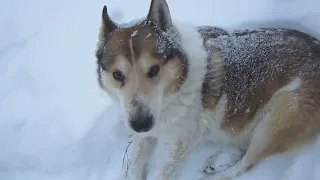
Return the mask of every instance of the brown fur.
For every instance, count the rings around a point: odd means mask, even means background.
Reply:
[[[301,48],[298,54],[290,54],[290,52],[282,52],[275,55],[270,54],[269,64],[280,65],[284,68],[275,72],[271,75],[266,76],[263,82],[258,83],[254,83],[255,79],[268,73],[269,69],[275,67],[259,67],[259,64],[247,68],[240,72],[234,72],[233,66],[236,64],[227,66],[223,64],[229,63],[227,59],[221,58],[222,55],[216,52],[222,51],[219,48],[213,47],[210,56],[213,57],[210,62],[212,69],[205,80],[203,94],[203,104],[205,108],[214,109],[216,103],[219,99],[222,93],[226,93],[228,99],[227,112],[222,125],[223,128],[234,133],[240,132],[247,128],[247,126],[251,124],[255,116],[265,105],[270,100],[272,96],[277,90],[286,85],[296,77],[301,77],[303,81],[318,83],[319,79],[317,73],[320,66],[320,46],[317,40],[303,33],[293,30],[289,32],[288,37],[298,37],[299,44],[295,47],[293,45],[289,48]],[[254,58],[266,58],[258,54],[254,54],[251,56],[257,56]],[[240,36],[247,35],[248,32],[241,34],[234,34],[234,36]],[[315,92],[314,96],[318,95],[319,92]],[[237,94],[241,90],[242,95]],[[221,67],[224,69],[221,73]],[[259,68],[259,72],[255,70]],[[255,60],[257,63],[259,60]],[[225,78],[221,78],[225,75]],[[280,46],[276,48],[281,48]]]
[[[256,130],[259,134],[253,138],[245,156],[242,161],[248,169],[256,165],[261,161],[270,155],[300,149],[303,145],[307,144],[313,140],[319,135],[320,125],[319,118],[320,120],[320,86],[319,82],[315,83],[311,83],[303,83],[299,88],[292,91],[280,90],[273,95],[266,108],[270,116],[259,125]]]
[[[227,35],[229,35],[229,33],[225,30],[221,28],[212,26],[200,26],[198,27],[197,28],[199,33],[204,41],[205,42],[210,39],[212,38],[216,38],[220,36]]]
[[[145,61],[140,63],[150,67],[153,65],[160,65],[161,72],[157,79],[152,84],[156,84],[163,83],[165,87],[165,94],[172,91],[178,90],[186,77],[187,69],[187,63],[186,58],[183,53],[176,49],[171,49],[167,46],[169,42],[165,42],[166,46],[160,47],[156,46],[161,41],[166,41],[165,39],[161,39],[157,31],[146,21],[137,24],[129,28],[116,28],[110,32],[109,31],[105,32],[104,29],[109,25],[104,22],[111,22],[109,21],[103,21],[101,28],[104,33],[103,34],[104,44],[99,44],[97,49],[107,49],[108,51],[103,50],[97,51],[97,56],[101,56],[98,69],[102,63],[106,68],[105,73],[111,73],[120,68],[120,64],[126,64],[127,69],[126,70],[125,75],[133,77],[141,77],[141,87],[143,88],[148,80],[145,76],[149,69],[148,68],[132,71],[133,68],[137,68],[138,61]],[[173,52],[173,56],[169,60],[166,56]],[[99,81],[102,87],[105,88],[101,80],[101,76],[99,76]],[[163,72],[172,72],[166,74]],[[133,73],[141,73],[138,75]],[[159,50],[160,48],[164,49]]]
[[[286,30],[285,37],[290,44],[277,44],[273,47],[268,49],[269,54],[259,53],[266,48],[262,46],[258,52],[249,55],[253,58],[249,67],[238,63],[247,63],[240,61],[239,62],[230,60],[227,55],[223,54],[223,49],[216,45],[204,42],[210,57],[209,61],[208,70],[203,87],[203,105],[207,112],[215,110],[217,103],[221,98],[222,93],[227,95],[227,107],[225,115],[222,121],[221,128],[225,131],[236,136],[248,130],[251,125],[257,124],[245,155],[236,165],[228,169],[224,173],[231,177],[237,176],[250,169],[269,156],[274,154],[286,152],[301,148],[306,144],[313,141],[320,133],[320,41],[304,33],[293,30]],[[221,36],[245,36],[256,31],[246,31],[241,33],[235,33],[231,35],[224,34]],[[292,89],[288,89],[291,83],[298,79],[300,85]],[[257,63],[261,60],[267,61],[269,66],[262,68],[266,63]],[[278,50],[284,47],[284,51]],[[234,68],[235,66],[240,67],[240,69]],[[272,68],[277,70],[270,70]]]

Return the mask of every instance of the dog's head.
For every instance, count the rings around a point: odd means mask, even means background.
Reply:
[[[109,16],[105,5],[102,12],[102,22],[97,50],[96,52],[98,68],[98,80],[101,87],[112,97],[118,100],[121,104],[124,115],[127,119],[126,124],[137,133],[150,131],[157,123],[159,119],[165,97],[177,92],[184,81],[187,74],[188,64],[187,59],[179,45],[179,36],[174,30],[168,6],[165,0],[152,0],[148,15],[146,19],[130,27],[119,27]]]

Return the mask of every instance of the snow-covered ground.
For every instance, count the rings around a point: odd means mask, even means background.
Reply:
[[[54,0],[50,1],[32,0],[2,0],[0,4],[0,135],[0,180],[117,180],[124,173],[122,169],[122,157],[127,145],[128,137],[122,124],[118,122],[118,107],[111,103],[107,95],[99,89],[96,79],[95,70],[96,66],[94,54],[102,8],[105,3],[116,22],[126,22],[146,15],[149,7],[150,0],[97,0],[93,1],[81,0]],[[320,0],[187,0],[167,0],[174,19],[188,22],[198,25],[208,24],[232,28],[257,25],[277,27],[281,26],[294,28],[306,31],[320,39]],[[255,170],[239,178],[245,180],[276,180],[280,179],[299,180],[305,179],[312,180],[320,180],[320,141],[297,156],[285,155],[268,159]],[[195,149],[185,167],[181,180],[193,180],[198,178],[201,174],[199,170],[206,157],[213,153],[206,144]],[[160,166],[162,158],[152,159],[150,179],[154,176],[155,168]],[[160,146],[156,153],[166,154],[165,146]]]

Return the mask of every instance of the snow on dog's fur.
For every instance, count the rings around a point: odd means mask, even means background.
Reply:
[[[149,12],[146,18],[131,25],[123,27],[112,21],[108,15],[106,5],[103,9],[102,20],[96,54],[98,67],[97,69],[99,85],[113,98],[120,103],[126,124],[135,134],[128,175],[130,180],[146,180],[145,167],[158,139],[162,139],[170,143],[171,149],[169,156],[157,176],[157,180],[171,180],[178,176],[189,153],[198,142],[205,139],[213,141],[224,147],[234,149],[237,159],[231,164],[215,166],[219,155],[210,156],[204,167],[204,172],[209,173],[202,179],[231,179],[245,172],[265,158],[273,154],[297,149],[302,145],[310,142],[320,133],[320,71],[320,44],[318,40],[304,33],[288,29],[273,29],[269,28],[240,31],[236,31],[230,34],[221,28],[207,26],[195,27],[172,21],[168,6],[165,0],[152,0]]]

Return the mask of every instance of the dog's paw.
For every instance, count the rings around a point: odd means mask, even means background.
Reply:
[[[143,178],[136,176],[123,176],[121,180],[145,180]]]
[[[121,178],[118,179],[125,180],[130,180],[130,178],[128,176],[122,175]]]
[[[228,178],[230,177],[223,175],[225,174],[218,174],[220,173],[213,175],[207,175],[199,179],[200,180],[231,180],[231,178]]]
[[[202,166],[202,171],[207,174],[215,174],[219,172],[221,172],[231,167],[236,164],[237,160],[238,162],[242,157],[244,153],[240,150],[231,148],[230,149],[226,149],[209,157],[205,162],[203,168]]]
[[[140,174],[142,173],[138,173],[134,171],[130,171],[129,169],[129,171],[125,173],[126,174],[122,176],[121,180],[144,180],[146,179],[142,177],[144,176]]]

